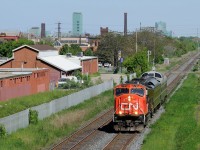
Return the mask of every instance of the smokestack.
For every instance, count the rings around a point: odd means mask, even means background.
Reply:
[[[124,36],[128,35],[127,34],[127,13],[124,13]]]

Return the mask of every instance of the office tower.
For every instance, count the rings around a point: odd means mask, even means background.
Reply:
[[[45,31],[46,33],[45,28],[45,23],[42,23],[41,26],[41,38],[45,38],[46,36]]]
[[[74,12],[73,15],[73,21],[72,19],[73,24],[73,26],[72,24],[73,30],[72,29],[73,32],[73,36],[78,36],[82,35],[83,29],[83,18],[82,13],[78,12]]]

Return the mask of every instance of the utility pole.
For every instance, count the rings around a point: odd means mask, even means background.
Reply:
[[[197,48],[198,54],[200,52],[199,48],[199,44],[198,31],[198,27],[197,29]],[[198,60],[198,71],[200,67],[200,65]]]
[[[137,42],[137,28],[136,30],[136,54],[137,52],[138,47]]]

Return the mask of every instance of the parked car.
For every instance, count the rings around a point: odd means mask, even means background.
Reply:
[[[103,66],[102,63],[99,62],[98,65],[98,67],[102,67]]]
[[[76,76],[67,76],[66,79],[72,80],[76,82],[78,82],[78,80]]]
[[[61,87],[69,81],[73,81],[78,82],[78,80],[76,76],[65,76],[67,77],[63,77],[58,80],[58,87]]]
[[[69,79],[65,78],[60,78],[58,81],[58,87],[61,87],[68,82],[66,81],[69,81]]]
[[[104,63],[104,67],[110,67],[110,64],[108,63]]]

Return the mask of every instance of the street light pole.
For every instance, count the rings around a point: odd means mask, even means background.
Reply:
[[[138,48],[137,43],[137,28],[136,31],[136,54],[137,52],[137,46]]]

